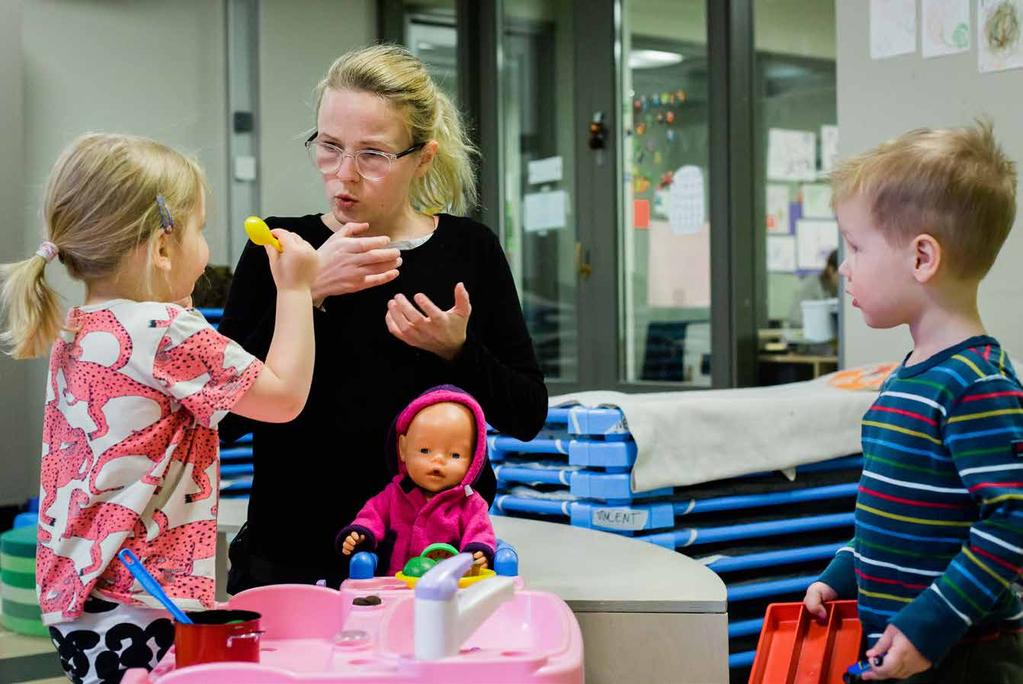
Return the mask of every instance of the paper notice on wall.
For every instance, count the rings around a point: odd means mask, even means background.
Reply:
[[[834,168],[838,154],[838,126],[824,125],[821,128],[821,172],[830,173]]]
[[[768,233],[790,234],[789,218],[789,186],[781,184],[766,184],[766,226]]]
[[[839,247],[839,234],[837,221],[805,220],[799,220],[796,226],[797,258],[797,270],[819,271],[824,269],[829,255]]]
[[[710,307],[710,233],[708,224],[704,224],[698,232],[691,234],[678,234],[673,231],[669,222],[653,220],[650,225],[649,234],[647,292],[649,307],[690,308]]]
[[[523,226],[526,231],[532,232],[553,229],[559,229],[565,226],[566,218],[567,194],[563,191],[551,191],[553,192],[531,193],[524,196]]]
[[[921,50],[923,58],[929,58],[969,51],[970,47],[970,0],[922,0],[921,9]]]
[[[797,270],[797,252],[796,237],[791,235],[768,235],[767,240],[767,267],[769,272],[793,272]]]
[[[991,72],[1019,68],[1023,67],[1023,0],[979,0],[977,11],[977,30],[978,64],[980,72]]]
[[[528,184],[534,184],[549,183],[561,181],[563,176],[562,157],[557,156],[528,162],[527,166]]]
[[[802,180],[815,180],[817,176],[816,165],[816,133],[807,131],[771,128],[768,137],[768,179],[775,180],[797,181]]]
[[[690,165],[681,167],[674,173],[670,187],[669,204],[669,219],[672,232],[678,235],[686,235],[698,233],[705,222],[704,183],[703,173],[700,167]]]
[[[638,229],[645,229],[649,228],[650,218],[650,201],[645,199],[635,199],[633,202],[633,226]]]
[[[870,54],[872,59],[881,59],[914,52],[916,48],[916,0],[870,0]]]
[[[669,220],[670,206],[670,193],[668,188],[655,189],[652,211],[653,218],[660,219],[665,221]]]
[[[833,218],[833,212],[831,204],[832,198],[832,190],[830,184],[805,184],[801,186],[802,204],[802,216],[806,218],[821,218],[828,219]]]

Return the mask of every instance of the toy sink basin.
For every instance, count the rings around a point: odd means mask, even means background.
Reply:
[[[583,645],[579,626],[569,608],[557,595],[518,589],[513,598],[496,609],[466,641],[457,656],[435,661],[414,660],[413,629],[414,592],[394,578],[383,577],[370,580],[346,580],[340,591],[311,585],[278,585],[252,589],[233,596],[226,607],[260,612],[263,635],[260,647],[260,663],[215,663],[175,669],[173,648],[150,674],[140,669],[129,670],[122,681],[126,684],[209,684],[258,684],[273,682],[335,684],[367,682],[397,684],[425,682],[516,684],[534,683],[575,684],[583,683]],[[379,605],[353,605],[353,599],[372,595],[380,598]]]

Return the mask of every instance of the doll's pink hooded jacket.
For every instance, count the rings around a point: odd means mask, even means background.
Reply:
[[[339,552],[344,541],[351,532],[358,532],[367,536],[357,550],[378,550],[382,567],[387,564],[387,575],[401,571],[408,559],[418,555],[432,543],[448,543],[464,552],[482,551],[492,567],[496,541],[485,499],[472,489],[487,459],[486,424],[482,409],[472,396],[457,387],[446,385],[429,390],[415,399],[397,418],[387,441],[388,457],[396,460],[398,473],[385,489],[367,502],[354,521],[338,534],[336,544]],[[475,449],[471,463],[460,485],[438,493],[428,500],[421,489],[412,481],[398,455],[397,436],[405,433],[414,417],[427,406],[444,402],[461,403],[473,413],[476,427]]]

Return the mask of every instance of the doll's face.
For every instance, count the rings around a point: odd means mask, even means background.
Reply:
[[[433,404],[419,412],[413,419],[405,435],[400,435],[398,441],[399,455],[411,479],[421,488],[432,495],[460,484],[469,469],[475,448],[475,427],[472,413],[466,406],[452,402]]]

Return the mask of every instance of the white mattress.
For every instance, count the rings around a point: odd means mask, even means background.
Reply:
[[[550,397],[551,407],[577,403],[589,407],[610,406],[621,408],[639,450],[631,481],[636,492],[671,486],[683,486],[763,471],[780,470],[860,452],[860,420],[876,397],[876,392],[841,389],[829,385],[829,375],[811,381],[758,388],[630,394],[606,391],[590,391]]]

